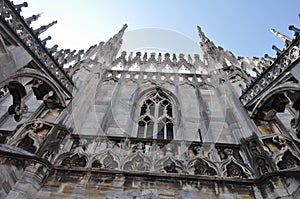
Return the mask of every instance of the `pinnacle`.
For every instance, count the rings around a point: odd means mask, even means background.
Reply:
[[[126,29],[128,26],[127,24],[124,24],[122,28],[119,32],[120,33],[124,33]]]
[[[203,42],[208,39],[205,35],[200,26],[197,26],[198,33],[202,42]]]

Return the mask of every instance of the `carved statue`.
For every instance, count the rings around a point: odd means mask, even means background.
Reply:
[[[24,86],[20,83],[15,81],[11,81],[13,82],[9,82],[8,86],[7,86],[9,91],[13,98],[13,104],[8,108],[8,112],[9,114],[14,115],[14,119],[18,122],[21,121],[22,117],[22,115],[28,112],[28,106],[25,104],[24,99],[27,93]]]
[[[137,154],[133,159],[129,161],[124,164],[124,168],[125,170],[138,171],[149,171],[150,167],[150,164],[139,154]]]
[[[210,148],[208,154],[209,159],[214,162],[220,162],[221,160],[219,154],[218,156],[218,152],[213,143],[212,145],[211,143]]]
[[[269,166],[263,158],[258,158],[256,162],[257,164],[257,168],[260,174],[262,175],[269,172]]]
[[[178,171],[176,169],[176,163],[173,161],[169,159],[163,163],[163,167],[165,172],[168,173],[178,173]]]
[[[209,167],[209,166],[205,161],[201,159],[197,159],[194,163],[194,169],[195,167],[194,174],[197,175],[215,175],[217,174],[215,170],[214,169]]]

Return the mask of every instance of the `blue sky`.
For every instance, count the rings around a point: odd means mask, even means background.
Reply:
[[[41,39],[51,35],[53,39],[47,44],[50,48],[53,44],[58,44],[60,48],[82,49],[86,49],[90,46],[106,40],[118,32],[126,22],[129,26],[127,29],[128,34],[133,31],[138,30],[148,30],[152,28],[170,31],[189,39],[197,45],[199,43],[199,39],[196,26],[199,25],[205,33],[215,44],[233,52],[237,56],[256,56],[260,57],[267,53],[273,56],[276,54],[270,47],[274,44],[281,48],[283,47],[282,41],[270,32],[271,27],[289,36],[293,36],[293,32],[288,30],[288,26],[292,24],[300,29],[300,19],[297,17],[300,12],[300,4],[299,0],[280,1],[278,0],[253,0],[249,1],[235,0],[228,0],[224,1],[218,0],[154,0],[150,1],[142,0],[111,0],[107,1],[93,0],[28,0],[29,8],[24,8],[22,13],[24,17],[28,17],[34,14],[43,13],[40,19],[32,24],[33,28],[49,23],[54,20],[58,20],[58,24],[53,27],[41,35]],[[138,34],[139,40],[155,41],[151,32],[144,35]],[[165,34],[166,39],[158,38],[164,40],[171,39]],[[172,47],[167,46],[165,49],[173,50]],[[24,2],[14,0],[15,4]],[[174,39],[171,43],[177,43],[176,39]]]

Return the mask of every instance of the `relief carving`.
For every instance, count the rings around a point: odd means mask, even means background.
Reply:
[[[207,162],[201,159],[197,159],[194,163],[194,170],[195,168],[194,173],[196,175],[207,175],[212,176],[217,174],[216,170],[209,166]]]
[[[136,171],[149,171],[150,169],[150,161],[146,159],[144,158],[146,157],[141,156],[141,154],[139,153],[129,161],[124,164],[124,168],[125,170]]]
[[[65,158],[62,162],[61,164],[62,166],[75,167],[85,167],[87,162],[86,159],[87,158],[81,157],[77,154],[76,154],[70,157]]]

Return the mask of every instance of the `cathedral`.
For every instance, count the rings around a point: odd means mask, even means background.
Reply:
[[[28,3],[16,4],[8,0],[0,0],[0,199],[55,199],[74,198],[137,199],[164,198],[238,199],[265,198],[296,199],[300,197],[300,29],[292,25],[287,28],[294,34],[293,39],[273,29],[270,30],[284,42],[284,48],[272,47],[276,53],[276,57],[269,56],[248,58],[235,56],[232,52],[215,45],[201,29],[197,27],[201,51],[196,55],[155,52],[119,52],[122,46],[122,38],[128,25],[125,25],[106,42],[101,42],[85,50],[60,49],[57,45],[50,48],[45,46],[50,37],[45,38],[40,35],[57,22],[53,22],[36,29],[31,28],[31,23],[38,19],[38,14],[28,18],[22,17],[22,9],[26,9]]]

